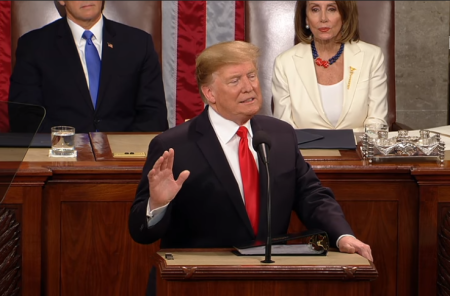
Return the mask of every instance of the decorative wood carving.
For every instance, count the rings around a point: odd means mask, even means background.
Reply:
[[[357,270],[357,267],[344,267],[346,266],[342,267],[344,272],[346,276],[345,280],[346,279],[353,279],[355,278],[355,274]]]
[[[182,267],[183,270],[186,275],[185,279],[190,279],[196,271],[197,269],[197,267]]]
[[[437,296],[450,296],[450,208],[446,208],[443,212],[441,223],[438,236],[439,241],[438,244],[438,266],[437,289]]]
[[[21,260],[19,252],[18,253],[20,243],[19,228],[19,224],[15,218],[14,212],[6,208],[0,208],[0,295],[20,295],[20,289],[21,265]]]

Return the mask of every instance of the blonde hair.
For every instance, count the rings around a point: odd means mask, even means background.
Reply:
[[[358,14],[358,10],[356,1],[335,1],[340,15],[342,19],[342,32],[341,37],[336,41],[339,43],[344,43],[354,41],[359,41],[360,38],[359,33]],[[306,17],[307,1],[297,1],[296,5],[295,14],[295,19],[294,21],[296,37],[298,41],[308,44],[312,43],[312,34],[310,29],[306,29]]]
[[[227,41],[229,42],[224,42],[213,45],[205,49],[196,59],[196,78],[200,94],[204,103],[209,104],[201,89],[202,86],[211,84],[213,81],[213,73],[214,73],[224,66],[234,64],[239,64],[250,61],[254,63],[254,64],[257,69],[257,61],[260,53],[258,47],[250,43],[242,41]]]

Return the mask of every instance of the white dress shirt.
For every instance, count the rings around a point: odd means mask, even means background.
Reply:
[[[242,179],[240,170],[239,159],[239,147],[240,137],[236,133],[240,126],[235,123],[220,116],[211,106],[208,110],[208,114],[213,128],[218,138],[239,187],[244,204],[245,203]],[[259,170],[258,160],[256,151],[253,148],[252,142],[253,134],[251,127],[250,121],[247,121],[243,126],[247,128],[248,132],[248,145],[255,159],[258,170]]]
[[[89,88],[89,77],[86,63],[85,54],[85,50],[86,40],[82,36],[85,30],[85,29],[80,26],[68,18],[67,17],[68,24],[72,32],[75,44],[77,47],[80,58],[87,83]],[[102,57],[102,49],[103,17],[101,17],[97,23],[93,27],[89,29],[93,34],[92,41],[96,48],[101,61]]]

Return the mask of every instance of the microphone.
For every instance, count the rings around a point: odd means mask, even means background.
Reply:
[[[267,164],[269,163],[268,156],[268,152],[270,148],[271,144],[271,142],[270,138],[266,132],[260,130],[255,133],[253,139],[252,143],[253,147],[258,153],[264,163]]]
[[[271,196],[270,181],[269,166],[268,168],[269,160],[268,156],[271,144],[270,136],[265,132],[260,130],[254,134],[252,143],[253,147],[258,154],[265,166],[267,174],[267,239],[265,253],[265,260],[261,261],[263,263],[275,263],[271,259],[271,248],[272,244],[271,225]]]

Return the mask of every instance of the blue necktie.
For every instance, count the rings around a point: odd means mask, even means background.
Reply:
[[[96,105],[100,79],[101,61],[97,50],[91,39],[93,37],[93,33],[87,30],[83,33],[82,38],[86,39],[85,52],[86,63],[88,71],[89,81],[89,88],[94,109],[96,108]]]

